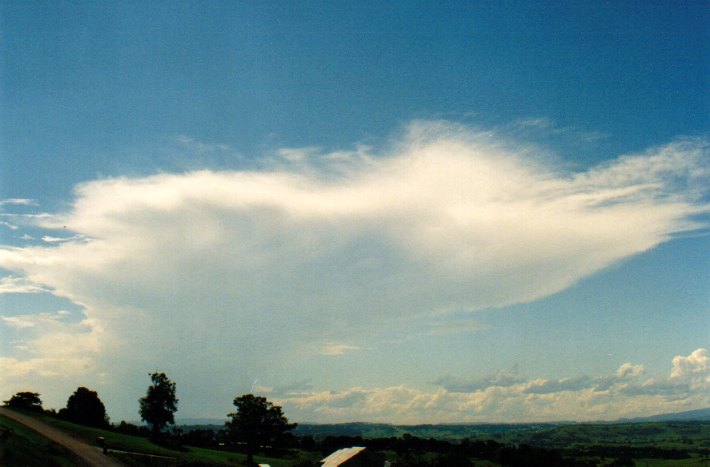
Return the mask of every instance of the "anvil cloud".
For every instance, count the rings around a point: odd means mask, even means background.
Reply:
[[[97,374],[110,361],[115,374],[126,374],[131,368],[157,366],[168,358],[180,361],[185,371],[213,375],[243,374],[287,355],[338,355],[361,348],[358,337],[382,325],[404,330],[413,320],[537,300],[549,296],[610,265],[653,248],[679,234],[702,227],[696,216],[707,212],[702,190],[709,182],[706,139],[682,139],[590,168],[571,168],[526,143],[446,122],[413,122],[402,136],[385,149],[360,148],[355,151],[324,152],[313,148],[279,150],[259,169],[232,171],[211,170],[95,180],[78,186],[70,209],[35,222],[65,241],[0,249],[0,266],[14,274],[1,282],[7,290],[48,291],[84,309],[79,320],[67,321],[63,315],[17,318],[3,323],[22,335],[23,346],[0,360],[2,376],[26,379],[39,376]],[[246,347],[252,356],[247,363],[230,357]],[[342,329],[348,329],[348,342],[342,342]]]

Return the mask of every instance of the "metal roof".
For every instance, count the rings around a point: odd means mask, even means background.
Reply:
[[[325,458],[320,461],[323,467],[336,467],[340,465],[366,449],[365,447],[352,447],[348,448],[344,448],[334,452]]]

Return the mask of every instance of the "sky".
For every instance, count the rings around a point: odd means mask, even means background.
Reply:
[[[710,10],[706,2],[295,2],[48,2],[0,0],[0,396],[5,400],[18,391],[39,392],[46,408],[60,408],[79,385],[97,391],[113,422],[138,420],[138,399],[145,394],[152,372],[164,372],[177,384],[178,418],[226,418],[235,397],[251,391],[281,405],[291,421],[420,423],[609,420],[710,407],[710,96]]]

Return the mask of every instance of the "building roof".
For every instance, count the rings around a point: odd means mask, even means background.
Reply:
[[[320,461],[323,467],[336,467],[340,465],[358,454],[366,449],[365,447],[351,447],[349,448],[344,448],[334,452],[325,458]]]

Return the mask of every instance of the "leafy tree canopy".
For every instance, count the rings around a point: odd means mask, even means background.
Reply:
[[[79,387],[68,399],[66,408],[61,409],[58,414],[60,418],[76,423],[97,427],[108,427],[109,423],[104,404],[100,400],[96,391],[92,391],[84,387]]]
[[[152,385],[148,388],[146,396],[139,399],[140,407],[140,415],[143,420],[151,425],[151,431],[153,436],[157,436],[164,427],[168,424],[174,424],[174,414],[177,410],[176,383],[171,381],[164,373],[154,373],[150,375],[151,377]]]
[[[8,407],[16,409],[20,409],[38,412],[43,412],[42,403],[39,393],[27,392],[19,392],[3,403]]]
[[[296,427],[296,424],[289,424],[280,407],[274,405],[265,398],[246,394],[234,399],[234,404],[237,408],[237,412],[228,414],[231,420],[226,422],[230,436],[234,441],[246,443],[248,459],[248,463],[253,463],[253,454],[262,446],[278,446],[283,439],[286,432]]]

